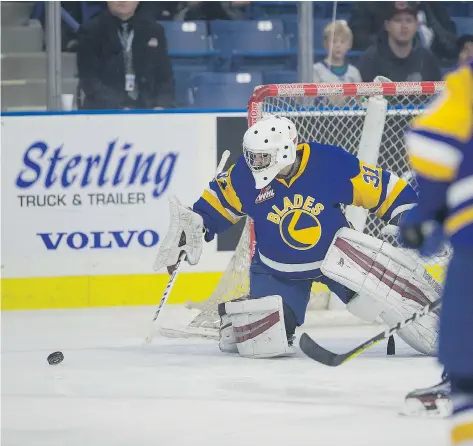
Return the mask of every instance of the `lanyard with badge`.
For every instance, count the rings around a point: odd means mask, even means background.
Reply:
[[[122,33],[118,32],[119,39],[122,45],[124,53],[125,71],[125,90],[128,92],[133,92],[135,89],[135,76],[132,63],[132,53],[131,49],[134,36],[134,30],[128,31],[128,24],[124,23],[122,28],[124,29]]]

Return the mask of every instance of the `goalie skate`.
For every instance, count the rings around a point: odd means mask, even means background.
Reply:
[[[450,416],[452,412],[452,404],[450,398],[451,385],[448,376],[444,374],[441,382],[431,387],[414,390],[405,397],[404,407],[401,414],[408,416],[421,417],[442,417],[442,418]]]

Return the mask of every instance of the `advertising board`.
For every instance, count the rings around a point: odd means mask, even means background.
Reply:
[[[167,278],[166,274],[154,274],[152,267],[159,242],[166,234],[169,221],[168,200],[171,194],[178,196],[184,204],[192,204],[203,190],[202,176],[208,179],[216,164],[215,116],[203,114],[78,114],[73,115],[5,116],[2,120],[2,308],[30,308],[96,305],[154,303]],[[205,271],[197,277],[180,279],[182,291],[176,286],[176,300],[207,297],[217,279],[208,260],[216,249],[212,246],[195,272]],[[200,290],[191,296],[183,290],[191,284]]]

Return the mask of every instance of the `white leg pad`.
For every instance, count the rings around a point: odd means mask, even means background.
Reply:
[[[423,317],[410,325],[398,331],[397,335],[413,348],[419,352],[428,355],[436,355],[437,352],[438,326],[439,319],[437,313],[432,313]],[[400,321],[406,319],[411,316],[413,312],[421,310],[422,306],[418,305],[413,306],[408,302],[395,299],[388,299],[389,308],[382,313],[380,317],[390,328]]]
[[[321,269],[324,275],[344,285],[361,295],[361,300],[353,302],[352,312],[365,313],[369,312],[364,306],[369,305],[369,299],[375,307],[372,314],[365,314],[370,317],[377,312],[383,321],[390,326],[404,320],[441,296],[442,288],[412,256],[388,243],[370,236],[344,227],[337,232],[323,262]],[[438,334],[438,312],[433,312],[399,331],[398,335],[413,348],[422,353],[431,355],[435,353]]]
[[[292,352],[288,344],[284,322],[282,297],[274,295],[256,299],[229,302],[225,304],[225,311],[231,320],[237,348],[240,355],[244,357],[263,358],[267,358],[286,355]]]

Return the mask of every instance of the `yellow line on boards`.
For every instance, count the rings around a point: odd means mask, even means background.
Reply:
[[[161,297],[169,278],[168,274],[154,274],[150,275],[125,275],[21,278],[1,278],[1,310],[19,310],[75,308],[110,306],[143,305],[155,305]],[[208,272],[204,273],[180,273],[170,297],[168,304],[184,304],[189,301],[202,302],[211,296],[222,276],[222,272]],[[426,269],[439,281],[443,282],[444,268],[437,266],[431,266]],[[316,282],[311,289],[313,293],[321,292],[327,290],[326,286]],[[244,290],[236,289],[234,293],[240,293],[234,297],[240,297]],[[228,295],[231,299],[232,290],[228,289]]]
[[[107,306],[136,305],[154,305],[159,301],[169,278],[168,274],[156,274],[152,275],[126,275],[92,276],[55,277],[39,278],[2,278],[1,283],[1,310],[15,310],[65,308],[77,308]],[[175,304],[182,304],[190,301],[199,302],[209,298],[217,285],[222,273],[181,273],[178,277],[168,303]]]

